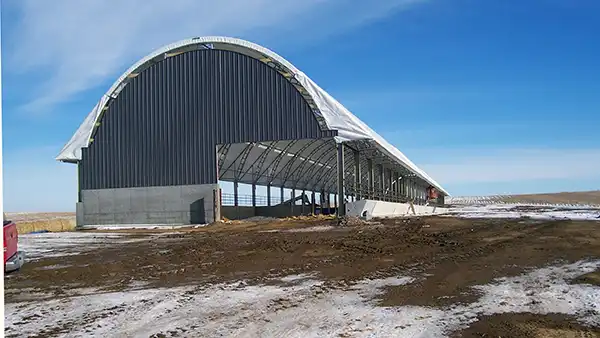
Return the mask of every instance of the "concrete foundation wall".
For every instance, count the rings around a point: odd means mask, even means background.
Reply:
[[[445,213],[449,209],[433,206],[413,205],[413,207],[408,203],[398,203],[370,200],[359,200],[359,201],[347,203],[346,208],[346,214],[350,216],[364,216],[368,219],[375,217],[397,217],[415,215],[428,215]]]
[[[231,206],[221,206],[221,215],[226,218],[232,220],[237,220],[244,219],[256,216],[255,208],[251,206],[237,206],[239,207]]]
[[[301,205],[295,205],[292,211],[290,205],[281,205],[283,206],[261,207],[257,207],[256,215],[258,216],[271,217],[275,217],[279,218],[284,217],[306,215],[311,215],[311,210],[309,206],[304,206],[304,212]]]
[[[234,206],[222,206],[221,210],[221,214],[228,219],[244,219],[256,216],[280,218],[294,216],[309,215],[311,214],[311,210],[310,206],[304,206],[304,210],[300,204],[293,207],[293,213],[290,205],[282,205],[280,206],[270,206],[272,207],[264,206],[255,207],[249,206],[238,206],[237,208]]]
[[[102,225],[140,224],[173,225],[200,224],[209,223],[220,218],[219,214],[215,215],[214,205],[220,203],[217,183],[200,185],[152,187],[85,190],[81,191],[82,202],[77,205],[77,226]]]

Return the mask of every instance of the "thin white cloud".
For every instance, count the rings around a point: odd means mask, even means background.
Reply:
[[[437,150],[427,150],[429,160],[421,166],[427,172],[442,184],[490,183],[547,180],[565,180],[595,178],[600,178],[600,149],[491,149],[487,150],[477,149],[439,149]]]
[[[49,72],[49,76],[43,79],[38,89],[34,87],[32,100],[25,107],[32,111],[47,110],[79,93],[117,77],[119,72],[125,69],[137,59],[165,44],[189,37],[207,35],[226,35],[242,37],[258,37],[265,40],[275,37],[282,43],[293,42],[299,39],[304,43],[320,39],[327,35],[341,32],[391,14],[426,0],[388,0],[371,3],[359,3],[341,0],[307,0],[303,1],[287,0],[231,0],[209,1],[185,0],[113,0],[55,0],[51,1],[19,0],[9,5],[15,6],[21,15],[17,25],[7,30],[10,48],[7,52],[9,65],[6,69],[17,72]]]

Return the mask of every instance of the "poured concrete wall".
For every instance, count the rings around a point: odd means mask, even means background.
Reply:
[[[255,208],[251,206],[221,206],[221,215],[226,218],[232,220],[237,220],[244,219],[256,216]]]
[[[300,205],[295,205],[292,212],[290,205],[279,205],[275,206],[260,206],[256,207],[248,206],[221,206],[221,215],[228,219],[244,219],[256,216],[280,218],[293,216],[308,215],[312,214],[310,206],[304,206],[304,208]]]
[[[78,203],[77,214],[77,226],[99,225],[144,224],[169,225],[203,224],[212,222],[220,218],[218,207],[216,216],[214,205],[219,196],[217,184],[152,187],[81,190],[82,203]]]
[[[303,210],[301,205],[295,205],[293,209],[288,205],[279,205],[277,206],[270,206],[272,207],[265,206],[261,207],[257,207],[256,214],[258,216],[271,217],[275,217],[277,218],[293,216],[307,215],[311,215],[311,210],[309,206],[304,206]]]
[[[352,216],[364,216],[368,219],[375,217],[397,217],[413,215],[428,215],[445,213],[448,209],[434,206],[412,205],[413,209],[409,203],[398,203],[370,200],[360,200],[353,202],[347,203],[346,210],[347,215]]]

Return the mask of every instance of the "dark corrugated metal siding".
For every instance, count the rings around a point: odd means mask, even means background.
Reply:
[[[80,189],[93,189],[198,184],[217,183],[216,144],[330,137],[334,132],[321,130],[309,106],[293,86],[281,75],[263,63],[244,55],[229,51],[213,50],[198,50],[168,58],[152,66],[133,79],[110,105],[105,113],[89,147],[83,149],[80,171]]]

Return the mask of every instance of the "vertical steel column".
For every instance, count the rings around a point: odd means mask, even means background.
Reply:
[[[238,207],[236,206],[240,205],[238,203],[238,182],[236,181],[234,181],[234,206]]]
[[[269,183],[267,186],[267,206],[271,207],[271,186]]]
[[[374,181],[374,171],[372,159],[368,159],[367,161],[368,179],[368,188],[367,199],[374,199],[374,186],[375,188]]]
[[[344,199],[345,195],[344,186],[345,179],[344,160],[344,143],[337,143],[337,157],[338,185],[337,189],[338,199],[338,208],[336,209],[338,217],[345,216],[345,203]]]
[[[390,171],[390,180],[389,178],[390,184],[390,201],[393,202],[394,202],[395,196],[395,190],[396,186],[395,179],[395,173],[391,168]]]
[[[384,198],[385,201],[389,201],[390,193],[390,188],[389,184],[390,180],[390,170],[386,168],[384,168],[384,189],[385,193]]]
[[[304,215],[305,205],[305,200],[306,192],[304,188],[302,191],[301,211],[301,214]]]
[[[385,169],[385,176],[386,194],[386,201],[391,201],[391,170],[389,169]]]
[[[234,181],[234,199],[235,215],[235,219],[238,219],[239,217],[239,210],[238,191],[238,182],[236,181]]]
[[[290,200],[291,216],[294,216],[294,210],[295,200],[294,202],[295,194],[295,189],[292,189],[291,193],[290,194],[291,199]]]
[[[401,202],[403,198],[403,189],[404,179],[400,173],[398,177],[399,182],[398,191],[398,201]]]
[[[321,213],[324,214],[325,204],[325,194],[324,189],[321,189],[320,192],[320,203]]]
[[[398,202],[399,204],[401,197],[401,177],[400,173],[397,172],[396,175],[397,188],[396,191],[396,202]]]
[[[284,188],[282,185],[280,188],[280,203],[283,204],[284,202]]]
[[[388,200],[388,196],[387,192],[388,188],[387,184],[388,178],[387,168],[386,168],[382,166],[382,171],[383,189],[383,200],[386,201]]]
[[[415,180],[414,186],[415,190],[415,196],[417,200],[417,204],[420,204],[420,197],[421,199],[419,185],[418,181]]]
[[[323,196],[320,191],[319,194],[319,213],[322,214],[323,214]]]
[[[388,169],[388,179],[387,177],[388,183],[388,201],[393,201],[394,197],[394,192],[392,189],[392,182],[394,181],[392,178],[392,169]]]
[[[316,192],[312,191],[311,196],[311,209],[312,215],[315,215],[316,207],[316,202],[315,193]]]
[[[252,205],[255,209],[256,205],[256,185],[254,184],[252,184]]]
[[[398,182],[399,186],[398,187],[398,194],[399,202],[402,199],[403,195],[403,190],[404,178],[400,175],[399,174]]]
[[[338,205],[337,198],[337,194],[334,194],[334,207],[337,213]]]
[[[394,202],[398,202],[398,188],[399,182],[398,177],[398,173],[394,171],[393,174],[393,196],[392,201]]]
[[[380,193],[379,200],[383,200],[384,194],[384,188],[385,190],[384,183],[384,168],[383,164],[380,164],[379,167],[379,189]]]

